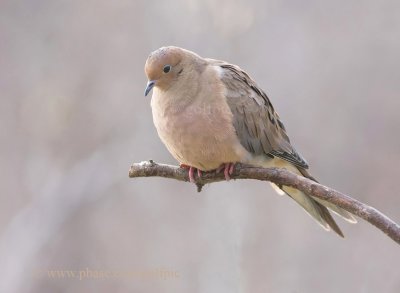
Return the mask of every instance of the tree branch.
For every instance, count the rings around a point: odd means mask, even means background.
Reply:
[[[375,226],[400,245],[400,226],[393,221],[391,219],[374,208],[358,201],[340,192],[298,175],[284,169],[276,168],[259,168],[237,164],[231,178],[234,179],[253,179],[273,182],[278,185],[283,185],[292,187],[312,196],[328,201],[365,220]],[[181,181],[189,182],[188,171],[180,167],[162,164],[157,164],[151,160],[132,164],[129,173],[129,177],[133,178],[140,177],[150,177],[155,176],[173,179]],[[197,178],[197,186],[199,193],[203,185],[210,183],[224,181],[225,179],[223,173],[217,174],[214,172],[204,172],[201,178]]]

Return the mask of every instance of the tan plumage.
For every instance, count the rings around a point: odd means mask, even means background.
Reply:
[[[203,58],[192,52],[176,47],[163,47],[152,53],[146,61],[145,70],[149,80],[146,93],[154,87],[151,103],[154,123],[161,139],[171,153],[180,163],[205,171],[216,169],[223,164],[240,162],[265,167],[273,166],[287,169],[302,176],[315,180],[307,171],[309,165],[294,148],[289,140],[284,126],[267,96],[247,74],[237,66],[221,61]],[[331,228],[340,235],[344,236],[326,208],[335,212],[351,222],[355,222],[353,216],[340,208],[329,203],[315,199],[295,189],[285,186],[278,187],[300,204],[303,208],[327,230]]]

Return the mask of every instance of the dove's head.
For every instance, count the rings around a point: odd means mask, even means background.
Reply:
[[[171,87],[183,82],[182,76],[186,75],[187,72],[192,72],[197,60],[202,60],[197,54],[181,48],[172,46],[163,47],[151,53],[148,58],[145,64],[145,71],[148,81],[145,91],[145,97],[150,92],[153,87],[157,87],[161,90],[167,90]]]

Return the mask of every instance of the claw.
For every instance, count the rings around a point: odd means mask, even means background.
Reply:
[[[235,164],[234,163],[230,163],[229,171],[229,175],[232,175],[234,171]]]
[[[226,181],[229,181],[231,179],[230,176],[229,172],[230,166],[229,162],[228,164],[225,164],[224,169],[224,174]]]
[[[194,178],[194,172],[195,168],[190,166],[189,169],[189,179],[191,183],[196,183],[195,179]]]
[[[232,175],[234,171],[235,163],[225,163],[216,169],[217,174],[218,173],[220,173],[223,169],[224,171],[224,175],[226,180],[229,181],[231,179],[230,175]]]
[[[189,181],[192,183],[196,183],[195,176],[194,177],[194,172],[197,171],[197,175],[200,179],[202,175],[202,171],[191,166],[184,164],[179,164],[180,168],[188,169]]]
[[[224,171],[224,175],[227,182],[231,179],[230,175],[232,175],[234,171],[235,163],[225,163],[216,169],[216,173],[220,173],[223,169]],[[191,166],[184,164],[180,164],[180,167],[188,170],[189,181],[192,183],[196,183],[195,177],[194,174],[195,170],[197,173],[197,177],[200,179],[202,176],[202,172],[201,170]]]

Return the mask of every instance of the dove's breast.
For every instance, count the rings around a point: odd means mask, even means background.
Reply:
[[[153,120],[159,136],[170,152],[180,163],[195,167],[202,170],[210,170],[218,168],[222,163],[237,162],[245,162],[249,154],[240,143],[232,123],[232,113],[223,95],[223,88],[220,88],[217,82],[210,81],[206,83],[206,86],[201,86],[193,93],[187,91],[183,94],[172,91],[164,92],[154,91],[151,104],[152,106]]]

